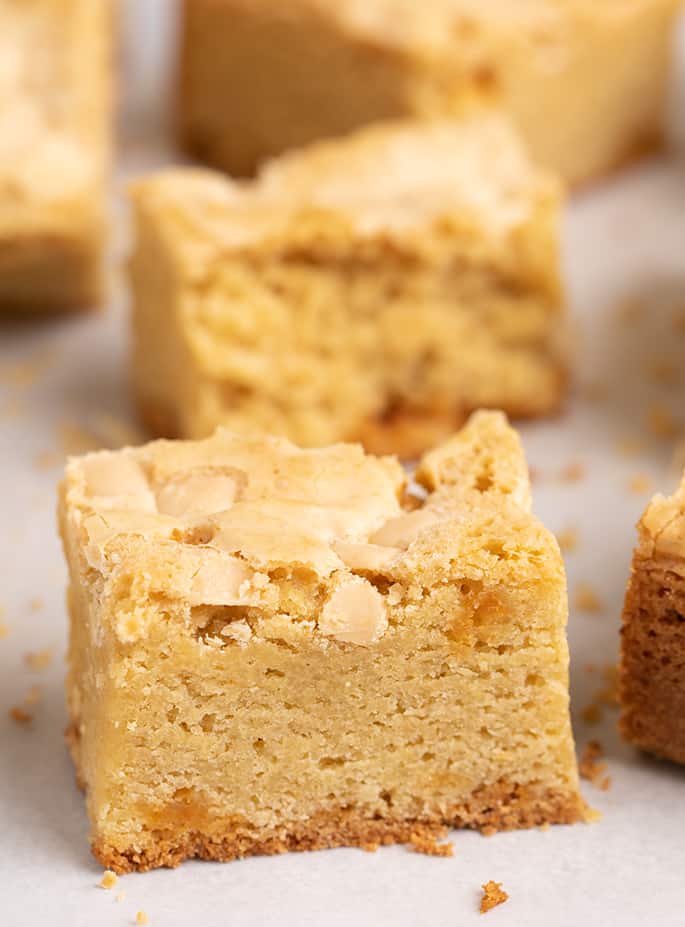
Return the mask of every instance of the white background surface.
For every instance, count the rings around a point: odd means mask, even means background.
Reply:
[[[584,783],[585,796],[603,815],[600,824],[483,837],[465,832],[454,834],[455,854],[452,859],[431,859],[398,847],[371,853],[343,850],[255,859],[229,864],[187,863],[179,869],[124,877],[113,892],[96,887],[102,872],[88,851],[86,815],[61,736],[66,721],[62,689],[66,623],[64,604],[65,572],[54,526],[55,487],[62,465],[47,466],[44,454],[61,456],[60,426],[69,423],[107,434],[102,415],[129,420],[125,294],[120,280],[105,314],[0,328],[0,602],[10,634],[0,642],[0,923],[1,927],[129,925],[143,908],[154,925],[361,925],[435,927],[476,924],[481,882],[502,880],[511,900],[486,916],[491,925],[685,925],[685,770],[640,755],[617,741],[614,710],[606,710],[602,724],[591,727],[579,716],[602,681],[586,667],[616,661],[619,617],[636,520],[648,497],[627,488],[635,474],[648,475],[655,487],[669,491],[675,482],[674,440],[657,440],[645,428],[645,416],[655,400],[670,410],[685,433],[685,334],[673,332],[673,315],[685,316],[685,167],[675,159],[648,162],[575,200],[567,222],[565,252],[577,346],[575,391],[565,415],[557,421],[525,426],[524,439],[535,473],[536,510],[552,530],[578,529],[579,547],[566,557],[571,595],[572,701],[577,744],[598,738],[606,751],[613,787],[603,793]],[[162,0],[134,3],[139,21],[128,28],[124,174],[164,159],[151,106],[163,94],[165,19],[173,5]],[[24,729],[9,720],[8,713],[36,683],[44,688],[32,724]],[[584,614],[573,607],[574,589],[589,582],[605,604],[600,614]],[[647,371],[656,358],[673,362],[680,375],[677,384],[665,388],[652,382]],[[42,673],[29,670],[24,653],[54,647],[54,663]],[[575,461],[585,465],[586,478],[572,484],[559,479],[562,469]],[[616,450],[621,440],[642,437],[645,447],[630,460]],[[23,361],[38,362],[35,383],[21,382]],[[603,385],[605,398],[589,399],[587,386]],[[626,302],[637,305],[636,317],[626,322]],[[28,605],[35,596],[44,600],[38,611]]]

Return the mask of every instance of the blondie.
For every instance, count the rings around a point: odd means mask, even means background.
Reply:
[[[113,12],[110,0],[27,0],[0,4],[0,313],[37,313],[91,307],[102,297],[102,262],[106,209],[106,186],[111,144],[109,123],[111,118]]]
[[[186,0],[179,131],[188,151],[235,174],[252,173],[261,160],[318,138],[340,135],[364,123],[407,116],[430,117],[453,115],[465,100],[478,99],[502,105],[516,119],[536,160],[557,171],[574,185],[597,177],[662,137],[674,25],[681,0],[410,0],[288,0]]]
[[[639,541],[634,554],[623,617],[621,666],[620,670],[621,730],[626,739],[643,749],[685,764],[685,480],[673,497],[654,496],[639,524]]]
[[[446,825],[493,830],[583,820],[568,708],[565,575],[557,543],[530,513],[530,484],[518,439],[499,413],[480,413],[458,434],[420,460],[412,490],[397,459],[370,457],[354,444],[302,451],[285,439],[240,437],[224,430],[201,442],[156,442],[140,448],[101,452],[70,460],[61,493],[61,528],[70,570],[69,739],[80,782],[86,787],[94,854],[116,872],[176,865],[187,857],[228,860],[248,854],[429,839]]]
[[[268,164],[255,183],[235,183],[216,173],[178,168],[139,182],[133,191],[138,238],[131,266],[134,297],[134,382],[139,405],[153,432],[166,437],[204,438],[221,423],[237,431],[279,434],[305,446],[321,446],[340,440],[361,440],[369,450],[412,456],[454,431],[471,409],[496,406],[515,416],[537,416],[557,410],[564,394],[563,313],[558,250],[559,187],[555,180],[531,166],[515,133],[504,119],[479,112],[449,123],[393,124],[364,129],[346,139],[318,144]]]

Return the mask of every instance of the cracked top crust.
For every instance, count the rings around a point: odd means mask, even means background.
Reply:
[[[164,217],[165,225],[181,226],[184,234],[171,236],[176,247],[195,262],[203,244],[223,252],[265,245],[274,248],[298,248],[327,239],[332,246],[351,232],[363,238],[385,237],[399,242],[430,226],[438,237],[459,229],[468,230],[469,238],[479,250],[496,249],[525,222],[542,203],[556,202],[561,194],[557,180],[532,166],[518,137],[506,118],[480,109],[451,122],[389,123],[360,130],[344,139],[320,142],[267,163],[254,182],[234,182],[212,171],[173,168],[133,184],[133,196],[139,208]]]
[[[405,473],[396,458],[367,456],[359,446],[341,444],[321,449],[301,450],[283,438],[240,437],[221,429],[207,440],[195,442],[157,441],[139,448],[97,452],[69,461],[62,489],[62,526],[71,563],[80,562],[80,570],[112,584],[125,573],[154,593],[193,606],[224,606],[278,609],[276,586],[285,575],[308,576],[326,590],[318,625],[321,633],[349,643],[369,644],[381,637],[387,626],[387,603],[378,586],[401,582],[444,582],[454,561],[461,556],[477,572],[493,571],[509,556],[509,567],[525,571],[525,547],[539,560],[544,531],[530,515],[530,483],[518,438],[501,413],[476,413],[461,432],[422,459],[416,471],[417,490],[409,495]]]
[[[102,182],[107,162],[105,120],[109,119],[109,68],[104,59],[108,52],[112,26],[110,0],[100,0],[96,3],[80,0],[25,0],[0,4],[0,196],[4,213],[28,200],[49,203],[63,202]]]
[[[639,535],[639,546],[636,555],[641,559],[650,560],[657,557],[671,560],[673,569],[681,575],[685,575],[685,474],[678,488],[673,495],[667,497],[661,494],[656,494],[649,503],[638,525]]]

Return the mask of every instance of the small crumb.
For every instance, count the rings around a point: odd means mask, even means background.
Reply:
[[[149,923],[149,919],[147,913],[141,910],[136,913],[136,925],[146,925]]]
[[[53,652],[52,648],[46,648],[39,651],[25,653],[24,659],[27,665],[34,671],[40,671],[45,669],[50,666],[53,658]]]
[[[602,711],[600,705],[593,701],[584,708],[580,717],[587,723],[593,725],[599,723],[602,718]]]
[[[630,296],[625,298],[615,306],[615,311],[616,317],[621,324],[626,325],[631,325],[639,320],[644,316],[647,306],[645,299],[635,296]]]
[[[6,638],[9,633],[9,627],[5,622],[0,621],[0,639]]]
[[[118,882],[118,878],[114,872],[110,870],[105,870],[103,874],[102,878],[99,884],[103,889],[109,890],[113,888]]]
[[[364,851],[370,853],[375,853],[378,849],[380,845],[378,842],[368,841],[360,844],[360,848]]]
[[[596,402],[604,400],[607,398],[609,391],[607,386],[605,383],[598,381],[593,381],[585,384],[580,390],[582,397],[591,402]]]
[[[563,468],[560,473],[560,478],[562,482],[573,483],[578,482],[584,479],[586,475],[586,468],[582,462],[572,462]]]
[[[679,434],[681,430],[672,413],[667,407],[661,404],[654,404],[647,410],[646,421],[646,428],[656,437],[662,439],[670,439],[674,438]]]
[[[574,596],[574,605],[577,610],[588,613],[600,613],[603,609],[603,604],[592,587],[586,583],[580,583],[576,588]]]
[[[32,686],[28,692],[24,699],[24,704],[28,706],[35,706],[41,699],[43,694],[43,690],[41,686]]]
[[[44,600],[40,597],[33,597],[29,602],[29,608],[31,612],[37,612],[43,609],[44,605]]]
[[[119,892],[115,897],[116,902],[120,903],[124,901],[126,896],[124,892]]]
[[[410,837],[410,842],[416,852],[426,855],[440,857],[453,857],[453,842],[438,843],[435,837],[417,833],[413,833]]]
[[[22,725],[28,725],[33,719],[33,715],[20,706],[13,706],[9,712],[9,717],[16,723]]]
[[[556,536],[560,548],[563,553],[570,553],[576,550],[578,545],[578,533],[576,529],[569,527],[558,532]]]
[[[678,385],[681,381],[680,365],[674,360],[661,357],[655,357],[648,363],[646,371],[647,375],[651,381],[657,385],[669,386],[669,387]]]
[[[495,882],[491,880],[482,885],[483,893],[480,904],[480,913],[484,914],[508,900],[508,893],[502,889],[502,883]]]
[[[635,436],[627,436],[618,440],[616,447],[617,452],[623,457],[629,459],[634,458],[644,451],[645,445],[643,440]]]
[[[636,474],[628,481],[628,488],[632,493],[639,494],[645,494],[650,492],[652,488],[652,482],[648,476],[640,473],[641,474]]]
[[[594,740],[587,743],[583,751],[579,764],[579,772],[581,777],[589,781],[599,789],[605,791],[610,787],[611,781],[610,777],[605,775],[607,769],[607,765],[603,758],[603,751],[599,742]]]

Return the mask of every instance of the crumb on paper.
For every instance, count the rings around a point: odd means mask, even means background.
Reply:
[[[581,389],[581,395],[587,400],[591,402],[595,402],[603,400],[607,398],[609,390],[606,384],[600,381],[593,381],[585,384]]]
[[[13,706],[9,712],[9,717],[16,723],[20,725],[28,725],[33,719],[33,715],[20,706]]]
[[[24,659],[29,668],[35,671],[41,671],[49,667],[53,659],[53,648],[45,648],[41,650],[26,653]]]
[[[438,857],[452,857],[454,846],[452,842],[439,843],[435,836],[418,833],[412,833],[410,836],[410,843],[416,852],[426,855]]]
[[[643,440],[636,436],[626,436],[618,440],[616,447],[617,452],[624,458],[629,459],[636,457],[643,452],[645,448],[645,444]]]
[[[6,638],[9,633],[9,626],[4,622],[0,620],[0,639]]]
[[[120,903],[124,901],[126,896],[124,892],[122,891],[123,892],[118,892],[116,896],[115,897],[116,902]]]
[[[37,596],[32,598],[29,602],[29,607],[30,611],[34,613],[42,610],[44,606],[44,601],[42,598]]]
[[[588,613],[596,614],[603,610],[603,604],[591,585],[587,583],[579,583],[575,590],[574,597],[574,605],[577,610]]]
[[[30,706],[34,706],[39,703],[43,695],[43,688],[40,686],[32,686],[23,700],[25,705]]]
[[[104,889],[109,890],[113,888],[118,882],[118,878],[115,873],[111,870],[108,869],[104,871],[102,878],[98,885]]]
[[[19,388],[26,388],[35,384],[43,374],[47,371],[54,361],[56,356],[54,349],[41,349],[28,358],[23,360],[0,363],[0,383]]]
[[[628,482],[628,488],[631,493],[638,494],[645,494],[650,492],[652,488],[652,480],[645,474],[639,473],[632,476]]]
[[[611,781],[610,777],[606,775],[607,767],[601,745],[598,741],[593,740],[587,743],[584,749],[579,762],[579,773],[581,778],[585,779],[601,790],[606,791],[611,786]]]
[[[579,482],[585,478],[586,474],[586,470],[585,466],[582,462],[576,461],[568,464],[561,470],[560,475],[561,482],[572,483]]]
[[[481,886],[483,893],[480,904],[480,913],[484,914],[508,900],[508,893],[502,889],[502,883],[491,880]]]
[[[557,541],[562,552],[565,553],[571,553],[577,549],[579,541],[578,533],[577,529],[570,527],[563,529],[556,534]]]
[[[615,305],[615,314],[619,322],[623,325],[630,325],[640,320],[644,315],[647,308],[647,304],[644,298],[633,295],[625,297]]]
[[[657,385],[670,386],[677,386],[681,381],[680,366],[676,360],[662,357],[655,357],[650,360],[646,370],[648,378]]]
[[[618,677],[618,666],[613,662],[598,668],[594,666],[586,668],[593,672],[600,672],[603,681],[602,685],[595,691],[590,702],[580,715],[587,724],[597,724],[602,720],[605,708],[615,709],[619,708]]]
[[[682,431],[672,412],[663,404],[655,403],[647,410],[646,419],[646,426],[648,430],[654,437],[662,439],[673,439]]]
[[[139,910],[136,914],[136,925],[146,925],[150,922],[147,914],[145,911]]]

